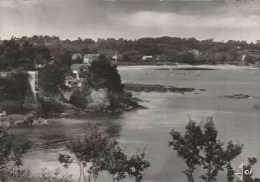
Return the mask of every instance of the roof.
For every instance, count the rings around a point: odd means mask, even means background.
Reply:
[[[73,70],[77,70],[81,68],[82,67],[83,67],[87,68],[88,66],[88,64],[74,64],[72,65],[71,65],[70,69]]]
[[[86,54],[85,53],[84,58],[97,57],[101,54]]]
[[[153,56],[143,56],[143,58],[153,58]]]

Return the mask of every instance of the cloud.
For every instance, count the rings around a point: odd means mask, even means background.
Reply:
[[[112,37],[119,38],[119,37],[135,39],[136,38],[152,36],[153,37],[166,36],[194,37],[200,39],[214,38],[218,40],[226,40],[233,39],[253,41],[260,38],[260,3],[245,3],[201,2],[166,2],[130,1],[126,2],[98,0],[77,0],[73,1],[67,0],[44,0],[18,1],[3,3],[5,1],[0,1],[0,37],[9,38],[13,35],[19,37],[24,35],[29,36],[36,34],[51,35],[57,35],[64,39],[69,38],[73,39],[79,37],[101,38]]]
[[[185,27],[189,28],[194,27],[198,27],[218,29],[243,29],[260,28],[260,15],[236,16],[230,16],[226,15],[218,16],[199,16],[183,15],[172,13],[150,12],[140,12],[132,14],[124,14],[124,15],[109,17],[113,20],[119,24],[126,24],[129,26],[137,28],[164,28],[162,27],[168,28],[172,28]]]
[[[240,39],[245,39],[251,41],[253,41],[260,38],[260,34],[258,30],[260,29],[260,16],[255,14],[249,15],[244,16],[240,14],[233,14],[213,15],[209,16],[195,15],[185,15],[173,13],[169,13],[155,12],[146,11],[130,14],[123,14],[119,16],[111,16],[110,19],[114,21],[114,26],[116,27],[123,26],[128,27],[124,29],[130,29],[135,30],[135,34],[137,37],[139,33],[140,35],[153,36],[161,36],[165,35],[172,36],[191,37],[195,37],[200,39],[215,38],[219,40]]]

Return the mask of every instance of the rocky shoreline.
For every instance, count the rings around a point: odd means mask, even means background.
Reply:
[[[260,99],[260,98],[254,97],[256,96],[252,96],[245,94],[236,94],[232,95],[227,95],[223,97],[234,99],[250,99],[251,98]]]
[[[45,116],[41,116],[36,114],[35,112],[31,112],[27,114],[11,114],[0,118],[0,126],[3,125],[9,127],[13,127],[21,125],[45,125],[49,123],[49,119],[45,118],[57,118],[74,117],[91,115],[96,114],[104,114],[121,113],[135,110],[140,109],[146,108],[137,103],[142,100],[132,97],[132,94],[127,91],[142,92],[158,92],[162,93],[171,92],[177,92],[179,93],[192,92],[196,90],[193,88],[179,88],[171,86],[156,85],[150,84],[125,83],[125,87],[126,93],[125,91],[124,103],[122,103],[115,108],[97,106],[89,108],[81,109],[74,107],[69,107],[64,102],[64,111],[61,113],[49,113]]]
[[[139,109],[143,109],[146,108],[140,105],[136,104],[137,105],[128,105],[130,106],[122,105],[114,109],[108,108],[98,108],[86,109],[82,109],[76,108],[78,109],[73,109],[69,108],[65,109],[63,113],[50,113],[44,117],[40,117],[35,114],[31,113],[27,114],[11,114],[0,118],[0,126],[11,127],[13,127],[23,125],[45,125],[49,124],[49,118],[60,118],[75,117],[91,115],[96,114],[103,114],[120,113],[127,112]]]
[[[4,117],[0,118],[0,126],[12,127],[22,125],[47,125],[49,122],[49,120],[41,117],[37,117],[33,114],[32,113],[24,115],[22,114],[14,114],[8,115]]]
[[[180,88],[171,86],[167,86],[151,84],[147,84],[129,83],[125,83],[125,90],[129,91],[140,92],[159,92],[163,93],[170,92],[175,92],[180,93],[191,92],[195,91],[195,88]]]
[[[145,107],[139,105],[135,107],[134,106],[130,106],[123,108],[109,109],[106,108],[97,110],[91,109],[85,109],[71,110],[67,110],[63,113],[52,113],[47,117],[53,117],[64,118],[71,117],[84,116],[96,114],[103,114],[120,113],[127,112],[139,109],[144,109]]]

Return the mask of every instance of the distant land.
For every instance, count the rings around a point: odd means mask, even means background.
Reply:
[[[141,65],[162,64],[167,63],[171,65],[176,63],[181,64],[190,64],[194,65],[203,64],[225,64],[258,66],[260,61],[260,41],[256,41],[256,43],[249,43],[245,41],[240,41],[230,40],[225,42],[223,41],[214,41],[214,39],[200,40],[193,38],[167,37],[167,36],[155,38],[146,37],[134,40],[130,40],[121,38],[117,39],[111,38],[94,40],[90,38],[83,39],[79,37],[77,40],[62,40],[57,36],[36,36],[28,37],[24,36],[20,38],[12,38],[19,44],[23,44],[24,42],[28,42],[37,47],[46,47],[51,53],[58,49],[67,50],[76,62],[77,63],[82,63],[84,55],[91,54],[96,54],[100,55],[103,54],[119,64],[126,65],[131,64]],[[0,40],[0,45],[3,45],[4,40]]]

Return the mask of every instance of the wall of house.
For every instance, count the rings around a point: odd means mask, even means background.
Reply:
[[[27,71],[28,77],[29,82],[32,90],[33,94],[36,95],[38,91],[38,71]]]

